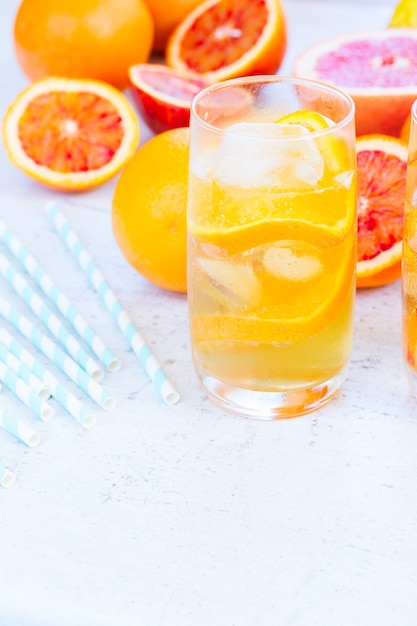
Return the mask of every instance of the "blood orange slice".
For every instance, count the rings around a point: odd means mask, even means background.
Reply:
[[[417,96],[417,29],[403,28],[388,28],[381,30],[350,33],[323,41],[302,52],[295,60],[293,70],[295,75],[324,81],[347,91],[354,100],[356,107],[356,129],[358,135],[369,134],[385,134],[398,136],[412,103]]]
[[[33,83],[18,95],[7,111],[3,121],[3,137],[6,150],[11,161],[26,173],[40,182],[54,188],[69,191],[83,190],[94,187],[108,180],[119,171],[136,150],[139,138],[139,125],[134,111],[128,100],[120,91],[104,82],[92,80],[76,80],[61,78],[46,78]]]
[[[274,74],[280,66],[286,50],[286,21],[280,0],[248,0],[244,3],[233,0],[206,0],[189,13],[177,27],[169,38],[166,51],[166,63],[177,70],[191,72],[202,77],[208,82],[212,83],[229,78],[254,74]]]
[[[151,130],[157,133],[173,128],[188,126],[190,115],[190,105],[193,98],[206,85],[204,81],[194,78],[189,78],[171,68],[158,64],[139,64],[132,66],[129,70],[129,76],[132,87],[133,98],[143,118]]]
[[[357,138],[358,190],[358,241],[357,264],[357,287],[374,287],[392,282],[401,276],[401,260],[407,160],[407,148],[405,142],[390,136],[370,135]]]

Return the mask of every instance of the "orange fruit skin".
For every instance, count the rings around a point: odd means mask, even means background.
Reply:
[[[148,59],[152,45],[154,33],[153,17],[144,0],[41,0],[23,0],[17,12],[14,25],[14,42],[18,63],[25,74],[31,81],[47,76],[63,76],[69,78],[90,78],[105,81],[123,90],[128,84],[128,68],[135,63],[143,62]]]
[[[122,172],[116,185],[112,203],[112,228],[117,243],[128,262],[142,275],[155,285],[164,289],[182,293],[186,293],[186,210],[188,183],[189,128],[176,128],[157,135],[142,145]]]
[[[168,39],[174,29],[186,16],[193,9],[200,4],[202,0],[146,0],[146,3],[150,10],[154,19],[155,31],[153,46],[154,52],[164,52]]]
[[[373,275],[362,277],[357,276],[356,281],[356,286],[359,288],[369,288],[382,286],[390,283],[396,280],[401,277],[401,261],[397,261],[393,266],[385,269]]]
[[[411,94],[394,95],[389,93],[388,88],[386,93],[378,95],[368,94],[350,94],[355,102],[356,112],[355,120],[356,124],[356,132],[358,136],[373,134],[383,134],[396,137],[400,136],[402,127],[410,110],[412,104],[417,97],[417,89]]]
[[[196,20],[206,13],[210,12],[213,7],[224,5],[224,11],[228,11],[229,5],[234,6],[234,3],[227,0],[207,0],[200,4],[184,18],[172,33],[167,44],[165,57],[167,65],[180,71],[184,71],[202,77],[207,83],[214,83],[218,81],[241,76],[263,74],[275,74],[281,65],[287,46],[287,27],[285,14],[280,0],[266,0],[269,12],[269,21],[264,30],[264,38],[260,46],[255,45],[244,53],[235,61],[229,64],[226,60],[219,68],[212,71],[201,72],[193,70],[183,59],[181,53],[181,47],[185,35],[194,30],[194,24]],[[220,43],[216,44],[214,53],[221,56],[222,50]],[[217,25],[213,19],[210,32],[216,31]],[[231,43],[227,44],[231,47],[240,45],[239,40],[236,44]],[[199,52],[197,48],[191,56],[195,57]],[[210,61],[210,52],[205,55]],[[248,7],[251,2],[245,3]],[[242,7],[246,6],[242,2]],[[269,32],[265,33],[269,27]]]
[[[142,117],[150,129],[155,133],[160,133],[173,128],[189,126],[190,117],[190,108],[192,99],[206,84],[202,81],[189,78],[164,65],[153,63],[134,65],[129,70],[129,75],[133,99]],[[153,87],[141,79],[144,72],[152,74],[156,85],[159,81],[158,87]],[[171,85],[172,89],[168,90]]]

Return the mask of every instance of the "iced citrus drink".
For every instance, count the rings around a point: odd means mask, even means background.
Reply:
[[[403,247],[402,254],[402,306],[403,350],[406,372],[413,394],[417,397],[417,100],[412,107],[409,143],[408,149],[409,155],[407,167],[406,196],[404,215]]]
[[[189,312],[193,357],[197,373],[210,398],[223,408],[242,415],[270,419],[301,414],[317,408],[332,396],[344,378],[351,352],[356,258],[356,161],[352,103],[347,96],[326,87],[291,79],[256,77],[233,82],[205,90],[194,102],[191,125],[190,168],[188,210],[188,286]],[[236,89],[242,90],[240,107],[236,105]],[[227,97],[227,89],[235,90],[232,99]],[[316,108],[296,109],[303,103]]]

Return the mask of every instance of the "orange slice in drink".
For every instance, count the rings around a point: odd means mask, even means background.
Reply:
[[[139,125],[134,111],[128,100],[120,91],[104,82],[91,80],[56,78],[46,78],[33,83],[19,94],[6,113],[3,122],[3,138],[8,155],[12,163],[40,182],[57,189],[74,191],[92,188],[106,181],[116,174],[133,155],[136,150],[139,138]]]
[[[257,342],[293,342],[313,336],[328,326],[337,315],[346,300],[347,293],[352,293],[352,286],[346,278],[350,276],[352,283],[356,260],[352,250],[356,222],[352,217],[349,228],[338,232],[323,226],[316,226],[296,220],[285,220],[237,229],[221,241],[218,236],[206,237],[206,244],[215,247],[208,250],[213,256],[217,253],[220,260],[222,248],[216,246],[227,243],[227,252],[237,254],[251,246],[270,241],[257,256],[263,292],[273,293],[279,287],[281,297],[279,302],[273,297],[262,305],[252,294],[248,300],[246,314],[197,315],[191,320],[193,334],[197,341],[216,340],[239,340]],[[234,261],[227,262],[205,260],[202,267],[203,273],[207,270],[207,285],[219,285],[219,297],[213,296],[221,304],[224,291],[227,287],[231,268],[236,275],[239,266],[233,265]],[[339,268],[334,266],[335,253],[341,257]],[[253,288],[251,294],[257,291]]]

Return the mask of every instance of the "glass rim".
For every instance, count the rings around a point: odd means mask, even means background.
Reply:
[[[350,123],[355,116],[355,104],[353,98],[346,92],[334,86],[318,80],[309,79],[286,75],[273,74],[244,76],[229,79],[212,84],[205,87],[195,95],[191,103],[190,108],[191,117],[208,130],[221,135],[224,135],[230,132],[228,128],[223,128],[210,123],[206,121],[198,114],[196,109],[199,102],[210,93],[217,92],[228,88],[245,84],[264,83],[281,83],[303,85],[307,87],[316,88],[325,92],[336,95],[340,98],[345,101],[349,108],[348,112],[340,121],[325,129],[314,131],[308,134],[317,136],[324,135],[342,128]],[[273,141],[280,141],[280,137],[274,137]],[[293,138],[285,137],[286,142]],[[300,137],[294,137],[294,139],[300,139]]]

